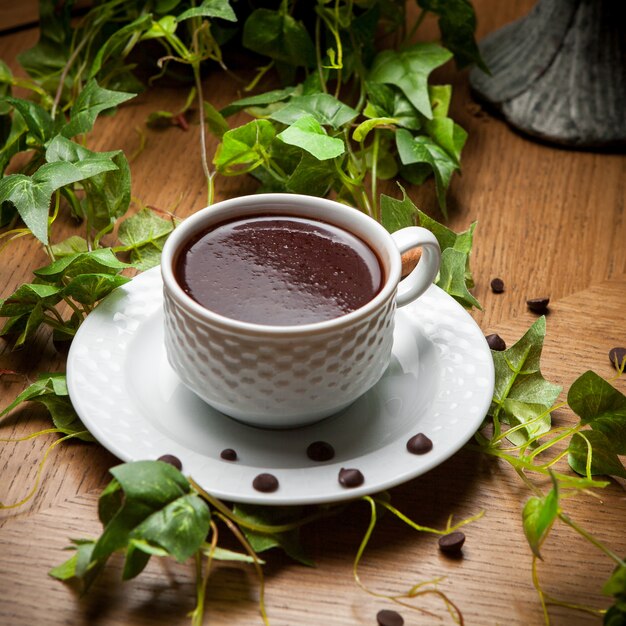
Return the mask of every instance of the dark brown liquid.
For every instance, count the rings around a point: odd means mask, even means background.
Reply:
[[[209,310],[233,319],[266,325],[301,325],[335,318],[360,308],[371,300],[382,288],[383,276],[377,256],[366,244],[352,234],[329,224],[287,216],[260,216],[220,224],[190,240],[180,253],[175,268],[177,279],[186,293]]]

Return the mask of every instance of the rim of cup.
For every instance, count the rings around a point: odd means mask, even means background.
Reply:
[[[268,193],[242,196],[218,202],[195,213],[183,220],[166,240],[161,257],[161,272],[165,290],[184,309],[200,321],[206,321],[232,331],[276,336],[280,335],[293,336],[317,333],[351,325],[370,315],[394,295],[401,273],[400,254],[391,236],[383,226],[359,210],[328,199],[298,194],[278,193]],[[178,282],[174,269],[178,251],[190,238],[214,224],[255,215],[288,215],[294,217],[302,217],[334,225],[360,238],[373,250],[382,266],[385,280],[383,287],[369,302],[349,313],[325,321],[296,325],[267,325],[242,321],[221,315],[201,305],[185,292]],[[381,259],[381,253],[387,257]]]

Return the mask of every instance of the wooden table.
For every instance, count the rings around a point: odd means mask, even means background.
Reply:
[[[531,142],[481,110],[470,97],[466,72],[458,73],[450,65],[438,77],[454,84],[453,116],[469,133],[461,176],[454,177],[449,196],[450,226],[457,231],[478,220],[472,264],[476,280],[475,294],[485,309],[473,315],[486,334],[496,331],[511,345],[536,318],[525,306],[526,298],[550,295],[551,301],[543,363],[544,376],[566,388],[588,368],[609,379],[614,373],[607,356],[609,348],[626,343],[626,221],[624,185],[626,159],[622,155],[569,151]],[[359,571],[364,584],[380,593],[400,593],[415,583],[443,576],[439,586],[461,609],[467,624],[542,624],[541,607],[531,579],[531,554],[522,531],[521,510],[530,493],[509,467],[464,448],[447,462],[422,477],[391,490],[392,503],[422,525],[441,526],[451,513],[456,519],[485,511],[483,518],[466,528],[467,539],[462,559],[448,559],[438,551],[435,537],[412,531],[389,515],[380,521]],[[45,468],[37,495],[20,509],[2,512],[0,522],[0,623],[10,626],[32,624],[164,625],[187,624],[194,597],[193,566],[153,561],[135,581],[120,583],[121,561],[116,558],[90,594],[80,598],[69,588],[47,576],[48,569],[64,560],[69,538],[98,535],[97,498],[117,460],[100,446],[75,443],[56,448]],[[278,554],[268,554],[266,604],[271,623],[278,626],[375,624],[377,611],[395,605],[360,591],[352,577],[352,561],[369,520],[366,504],[354,503],[347,512],[305,528],[304,537],[318,567],[297,566]],[[144,121],[150,110],[177,108],[186,94],[162,87],[122,108],[115,117],[100,120],[88,143],[94,149],[122,149],[129,155],[138,147],[137,126],[147,133],[146,149],[132,162],[133,194],[144,203],[186,215],[203,206],[204,188],[195,126],[188,133],[175,128],[163,133],[145,130]],[[539,573],[546,592],[569,602],[608,606],[600,586],[612,571],[612,563],[563,525],[558,525],[545,546]],[[257,579],[251,567],[219,566],[211,573],[206,624],[259,624]],[[597,497],[582,495],[565,503],[567,512],[620,555],[626,554],[626,498],[623,481],[614,481]],[[0,500],[7,504],[21,499],[33,485],[41,458],[54,434],[19,443],[0,444]],[[43,251],[24,238],[0,255],[0,296],[6,296],[46,261]],[[0,342],[0,366],[33,377],[37,372],[63,369],[63,361],[43,334],[33,350],[12,353]],[[480,37],[528,11],[533,0],[475,0]],[[44,413],[28,405],[0,424],[2,438],[20,437],[48,426]],[[426,595],[413,603],[438,617],[401,608],[407,625],[453,623],[438,598]],[[15,55],[36,41],[37,30],[32,28],[0,36],[0,56],[15,67]],[[600,624],[601,618],[559,607],[550,608],[553,624]],[[237,86],[216,75],[206,80],[207,95],[218,103],[234,98]],[[254,191],[254,182],[237,178],[218,181],[219,199]],[[429,184],[409,192],[422,209],[436,216],[433,187]],[[24,378],[1,376],[2,408],[25,386]],[[491,293],[488,282],[498,275],[504,279],[507,291],[499,295]],[[554,418],[563,424],[574,420],[573,413],[561,409]],[[57,230],[58,237],[71,230],[68,223]],[[614,384],[624,392],[626,379]]]

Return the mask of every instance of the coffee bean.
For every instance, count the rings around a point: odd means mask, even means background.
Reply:
[[[341,468],[338,477],[339,483],[343,486],[347,488],[352,488],[357,487],[363,484],[364,480],[364,476],[358,469],[350,468]]]
[[[322,462],[330,460],[334,457],[335,453],[334,449],[331,444],[324,441],[315,441],[309,445],[306,452],[308,457],[313,461]]]
[[[228,448],[221,451],[220,456],[223,460],[229,461],[233,462],[236,461],[238,457],[236,451],[232,449]]]
[[[622,347],[613,347],[609,352],[609,358],[616,369],[620,369],[626,357],[626,348]]]
[[[254,478],[253,483],[253,488],[259,491],[267,493],[273,492],[277,490],[279,486],[279,482],[277,478],[273,475],[268,473],[261,473]]]
[[[459,554],[465,541],[465,536],[463,532],[459,531],[455,531],[446,535],[441,536],[438,541],[440,550],[447,554]]]
[[[167,463],[171,465],[180,471],[182,470],[182,463],[178,457],[168,454],[164,454],[156,460]]]
[[[396,611],[386,609],[388,610],[382,610],[377,613],[377,621],[379,626],[404,626],[404,620],[402,616]]]
[[[502,279],[498,278],[494,278],[491,282],[490,284],[492,292],[498,294],[503,292],[504,290],[504,283]]]
[[[529,309],[530,310],[535,313],[542,314],[547,311],[550,299],[546,297],[541,298],[529,299],[526,301]]]
[[[406,446],[407,449],[410,453],[419,455],[424,454],[428,452],[432,449],[433,445],[432,441],[428,437],[422,433],[418,433],[407,441]]]
[[[506,350],[506,344],[504,340],[497,334],[491,334],[486,336],[486,340],[491,350],[498,351],[502,351]]]

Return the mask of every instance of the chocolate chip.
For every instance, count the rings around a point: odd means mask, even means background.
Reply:
[[[363,484],[364,480],[364,476],[358,469],[350,468],[341,468],[338,477],[339,483],[343,486],[347,488],[352,488],[357,487]]]
[[[491,334],[486,336],[486,340],[491,350],[498,351],[502,351],[506,350],[506,344],[504,340],[497,334]]]
[[[528,299],[526,302],[529,309],[533,312],[541,314],[547,311],[550,299],[546,297],[542,298]]]
[[[267,473],[261,473],[255,477],[252,484],[255,490],[267,493],[273,492],[277,490],[279,485],[278,479],[274,475]]]
[[[504,292],[504,283],[502,279],[498,278],[494,278],[491,282],[490,284],[492,292],[498,294]]]
[[[233,449],[228,448],[221,451],[220,456],[223,460],[230,461],[236,461],[238,457],[236,451]]]
[[[616,369],[620,369],[626,357],[626,348],[622,347],[613,347],[609,352],[609,358]]]
[[[455,531],[446,535],[441,536],[438,542],[440,550],[445,553],[456,555],[460,553],[465,541],[465,536],[463,532],[459,531]]]
[[[433,445],[432,441],[428,437],[422,433],[418,433],[407,441],[406,446],[407,449],[410,453],[419,455],[424,454],[428,452],[432,449]]]
[[[397,612],[393,610],[382,610],[377,613],[377,621],[379,626],[404,626],[404,620],[402,616]]]
[[[334,449],[331,444],[324,441],[315,441],[309,445],[306,452],[308,457],[313,461],[322,462],[330,460],[334,457],[335,453]]]
[[[166,454],[161,456],[156,460],[167,463],[171,465],[180,471],[182,470],[182,463],[178,457],[168,454]]]

